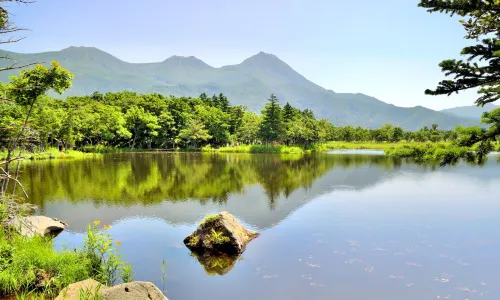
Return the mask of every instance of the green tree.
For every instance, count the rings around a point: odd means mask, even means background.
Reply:
[[[243,124],[243,116],[244,118],[246,108],[241,105],[237,105],[239,106],[232,106],[230,109],[229,131],[231,135],[232,135],[236,134]]]
[[[230,104],[228,98],[222,93],[220,93],[218,97],[217,107],[223,111],[224,112],[228,112],[230,107]]]
[[[254,113],[249,111],[245,111],[242,119],[242,123],[238,130],[237,129],[236,135],[237,139],[247,144],[252,144],[256,142],[259,136],[259,132],[261,120],[261,117]]]
[[[132,133],[132,148],[134,148],[138,139],[139,139],[141,135],[144,135],[146,142],[150,148],[151,138],[158,135],[158,129],[161,128],[158,124],[158,118],[150,113],[146,112],[143,107],[133,106],[126,112],[125,116],[127,127]]]
[[[442,12],[452,15],[458,15],[465,18],[460,21],[466,32],[466,39],[477,41],[475,45],[465,47],[460,53],[468,59],[466,61],[453,59],[444,60],[439,65],[446,76],[454,77],[453,79],[441,81],[435,90],[428,89],[424,92],[429,95],[449,95],[465,90],[477,88],[479,96],[475,103],[479,106],[496,101],[500,98],[500,0],[421,0],[419,6],[425,8],[430,12]],[[480,135],[468,142],[462,140],[462,143],[468,144],[481,142],[481,149],[489,149],[486,145],[491,139],[490,134],[496,131],[492,129],[488,135]],[[482,151],[477,151],[478,158],[481,159]]]
[[[207,130],[202,122],[196,119],[192,119],[188,121],[186,128],[182,129],[177,138],[185,142],[187,146],[193,145],[196,149],[199,142],[205,141],[211,138],[211,137]]]
[[[40,141],[41,150],[43,151],[49,142],[49,138],[51,140],[57,139],[62,126],[62,123],[66,115],[66,113],[63,108],[61,104],[56,100],[49,97],[41,97],[34,109],[33,116],[33,121],[32,123],[33,129],[37,131]]]
[[[195,112],[196,118],[200,120],[204,123],[204,127],[208,130],[208,134],[210,135],[212,140],[215,145],[219,145],[227,143],[229,139],[229,119],[230,119],[229,115],[222,111],[220,108],[208,106],[199,105],[195,107]]]
[[[50,69],[40,64],[36,65],[33,69],[20,71],[19,76],[11,76],[11,82],[5,88],[8,99],[12,99],[17,104],[26,108],[27,113],[22,126],[16,137],[7,147],[7,154],[5,170],[5,174],[9,174],[9,162],[12,158],[13,152],[17,147],[23,136],[31,116],[35,104],[39,98],[50,90],[60,94],[71,86],[73,75],[68,71],[64,69],[56,62],[52,62]],[[0,190],[0,195],[6,192],[9,180],[7,177],[2,183]]]
[[[267,143],[280,140],[283,128],[282,127],[282,119],[281,108],[275,95],[271,94],[268,100],[269,104],[266,104],[265,108],[262,112],[263,118],[260,129],[260,134],[263,140]]]

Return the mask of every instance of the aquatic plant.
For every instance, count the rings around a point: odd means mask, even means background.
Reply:
[[[108,231],[112,226],[106,225],[103,226],[103,231],[99,230],[100,221],[95,221],[87,227],[87,235],[84,241],[84,247],[83,252],[90,262],[90,270],[92,278],[109,286],[113,286],[116,281],[119,277],[124,282],[131,282],[133,279],[132,268],[123,261],[121,260],[122,256],[118,254],[119,248],[121,246],[121,242],[114,243]]]

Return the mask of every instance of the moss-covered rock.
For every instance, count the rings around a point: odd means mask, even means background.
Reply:
[[[236,220],[232,215],[227,212],[218,213],[220,214],[207,216],[204,220],[193,233],[184,239],[185,245],[192,251],[202,255],[211,254],[218,255],[216,254],[238,255],[244,252],[247,243],[259,235],[257,232],[247,229]]]

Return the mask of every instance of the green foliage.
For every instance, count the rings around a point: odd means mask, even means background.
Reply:
[[[478,41],[476,45],[464,47],[461,54],[467,57],[467,61],[451,59],[442,61],[439,66],[446,76],[453,76],[452,80],[442,80],[435,90],[426,90],[425,93],[431,95],[449,95],[465,90],[477,88],[480,96],[475,103],[480,106],[500,99],[500,42],[500,0],[485,1],[465,0],[421,0],[419,6],[425,8],[430,12],[442,12],[452,15],[456,14],[469,19],[460,20],[467,34],[464,38]],[[479,143],[477,150],[474,154],[477,160],[481,160],[492,148],[490,143],[499,137],[498,127],[500,123],[499,113],[492,112],[484,112],[481,122],[491,125],[487,132],[468,132],[469,137],[461,140],[460,145],[471,145]]]
[[[105,224],[102,233],[99,229],[100,221],[94,221],[94,224],[88,224],[87,235],[84,241],[84,251],[85,255],[90,262],[91,268],[91,275],[98,281],[110,286],[114,285],[114,284],[119,277],[125,282],[130,282],[133,278],[131,267],[121,260],[122,256],[118,254],[119,248],[121,244],[120,242],[113,243],[111,236],[107,231],[111,226]]]
[[[196,247],[198,245],[199,241],[199,237],[195,235],[196,236],[192,236],[189,241],[187,245],[191,247]]]
[[[71,80],[73,79],[73,75],[68,71],[62,68],[55,60],[51,65],[50,69],[40,64],[36,65],[33,69],[20,71],[19,76],[11,76],[11,81],[6,87],[8,97],[15,100],[17,104],[26,105],[32,104],[36,99],[51,90],[53,90],[60,94],[65,90],[71,87]]]
[[[266,153],[287,154],[300,154],[306,152],[303,148],[296,146],[275,146],[253,145],[242,145],[235,147],[222,147],[216,150],[222,153]],[[205,148],[201,150],[207,151],[214,150],[212,149]]]
[[[230,242],[230,238],[226,236],[225,237],[223,232],[218,232],[213,228],[211,228],[211,232],[206,237],[212,244],[217,245],[222,245],[226,243]]]
[[[441,163],[442,165],[459,163],[460,159],[465,159],[469,161],[474,161],[474,156],[469,147],[464,147],[430,143],[425,143],[420,145],[402,145],[404,146],[385,149],[385,153],[392,156],[402,158],[411,158],[418,162],[430,162]]]
[[[188,121],[186,128],[182,129],[179,133],[178,138],[182,141],[188,146],[192,146],[197,147],[198,143],[207,140],[212,137],[205,128],[205,125],[199,120],[192,119]]]
[[[112,248],[112,241],[109,234],[99,232],[98,228],[96,224],[90,226],[85,241],[85,248],[81,250],[71,250],[67,249],[59,252],[53,249],[52,240],[38,236],[31,238],[24,237],[12,231],[7,235],[4,230],[0,230],[0,297],[12,294],[31,299],[39,294],[54,298],[61,289],[72,283],[91,278],[107,284],[112,285],[118,277],[124,282],[131,282],[133,278],[131,266],[126,264],[120,260],[121,256],[117,255],[117,248]],[[48,280],[42,281],[40,275],[42,273],[48,275]]]
[[[102,289],[102,285],[99,285],[98,287],[94,289],[89,287],[84,289],[80,289],[79,292],[78,296],[78,300],[102,300],[103,298],[101,294],[98,292]]]
[[[218,215],[208,215],[204,218],[203,223],[211,224],[209,223],[215,223],[218,219]]]
[[[68,250],[60,252],[53,250],[51,242],[41,237],[30,238],[26,238],[16,234],[8,237],[0,230],[0,252],[2,252],[2,258],[0,262],[0,296],[20,292],[25,293],[36,289],[40,292],[50,295],[56,295],[58,291],[69,284],[89,278],[89,262],[87,258],[80,253]],[[37,286],[38,282],[37,275],[40,269],[50,275],[51,279],[42,286]]]
[[[268,100],[269,102],[265,108],[262,112],[263,118],[262,122],[260,126],[260,135],[263,141],[267,143],[271,142],[280,141],[283,129],[281,108],[280,108],[277,97],[272,94]]]

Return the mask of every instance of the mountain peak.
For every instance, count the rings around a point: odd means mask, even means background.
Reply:
[[[244,60],[242,63],[249,62],[258,62],[256,61],[263,62],[270,62],[274,61],[276,62],[285,63],[273,54],[268,53],[261,51],[260,52]]]
[[[70,46],[66,48],[61,50],[61,52],[68,52],[85,51],[92,51],[105,53],[105,52],[99,49],[94,47],[80,46]]]
[[[202,67],[207,68],[205,67],[213,68],[210,66],[200,59],[199,59],[194,56],[182,56],[174,55],[161,62],[164,64],[171,64],[188,66],[193,67]]]

